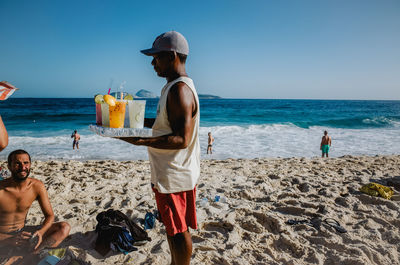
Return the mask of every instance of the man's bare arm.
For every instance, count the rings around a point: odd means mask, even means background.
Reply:
[[[8,134],[4,124],[0,115],[0,151],[1,151],[7,147],[8,143]]]
[[[168,95],[167,106],[168,117],[172,131],[172,134],[151,138],[143,138],[137,137],[133,138],[125,137],[120,138],[120,139],[132,144],[139,145],[143,145],[161,149],[182,149],[186,148],[192,136],[194,125],[194,121],[193,117],[197,108],[193,93],[189,87],[186,84],[179,82],[172,87]]]
[[[44,221],[43,221],[41,229],[36,232],[39,232],[43,236],[46,231],[50,228],[54,221],[54,215],[50,201],[48,197],[48,194],[46,189],[43,183],[38,181],[37,185],[38,193],[38,201],[42,211],[45,217]]]

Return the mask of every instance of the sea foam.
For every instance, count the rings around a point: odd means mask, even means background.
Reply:
[[[201,159],[208,159],[246,158],[269,157],[309,157],[320,156],[320,143],[323,132],[326,128],[332,138],[332,147],[329,156],[336,157],[347,155],[370,155],[399,154],[400,132],[398,128],[354,129],[330,128],[315,126],[308,128],[303,128],[290,124],[274,124],[239,126],[222,126],[200,127]],[[81,133],[80,150],[72,150],[72,140],[69,135],[61,136],[36,137],[22,136],[9,138],[9,145],[0,155],[0,159],[5,159],[10,151],[21,148],[27,150],[35,160],[49,160],[58,159],[67,160],[71,159],[82,160],[148,160],[147,148],[143,146],[135,146],[120,140],[96,135],[85,129]],[[215,141],[213,145],[213,155],[206,155],[208,132],[212,132]]]

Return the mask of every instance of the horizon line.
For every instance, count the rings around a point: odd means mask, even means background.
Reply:
[[[339,100],[348,101],[400,101],[400,99],[353,99],[355,98],[342,99],[328,98],[330,99],[314,98],[236,98],[232,97],[232,98],[223,97],[215,96],[219,98],[204,98],[207,99],[213,100],[226,99],[233,99],[233,100],[237,99],[242,100],[240,99],[255,100],[318,100],[323,101],[321,100],[332,101],[341,101]],[[92,99],[92,97],[13,97],[11,98],[18,99],[38,99],[42,98],[47,99]],[[136,99],[159,99],[159,97],[152,97],[148,98],[144,97],[140,97]],[[203,94],[206,95],[211,95],[209,94]]]

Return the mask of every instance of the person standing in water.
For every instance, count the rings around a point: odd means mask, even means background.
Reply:
[[[329,150],[331,146],[331,137],[329,136],[327,131],[324,131],[324,136],[322,138],[320,146],[320,150],[322,151],[322,158],[323,158],[325,154],[327,158],[328,156],[329,158]]]
[[[214,139],[211,133],[212,132],[208,132],[208,141],[207,154],[210,154],[208,153],[212,154],[212,145],[214,141]]]
[[[73,143],[73,149],[75,149],[75,145],[78,150],[79,148],[79,144],[80,136],[77,132],[77,130],[75,130],[71,136],[71,138],[74,138]]]

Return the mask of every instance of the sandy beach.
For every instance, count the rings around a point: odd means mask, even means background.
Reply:
[[[294,158],[202,160],[201,176],[197,189],[197,209],[199,230],[192,230],[193,248],[192,264],[352,264],[400,264],[400,198],[400,155],[367,157],[361,156],[346,156],[338,158]],[[57,221],[68,221],[72,228],[71,234],[61,246],[69,246],[78,251],[83,259],[94,264],[169,264],[169,250],[164,226],[157,221],[154,229],[147,230],[152,241],[138,247],[137,251],[127,254],[109,253],[105,258],[92,249],[96,235],[93,231],[96,225],[96,214],[108,209],[117,209],[125,213],[140,225],[146,213],[154,211],[156,206],[150,186],[150,167],[148,161],[69,161],[33,161],[31,176],[45,182]],[[361,193],[357,190],[369,181],[394,186],[395,194],[390,200]],[[28,215],[28,224],[40,224],[42,217],[39,205],[35,202]],[[334,218],[348,231],[342,234],[323,221],[327,218]],[[320,225],[312,226],[309,222],[292,225],[285,223],[289,220],[312,220],[323,220]],[[219,201],[215,202],[215,196],[220,196]],[[1,161],[0,165],[4,167],[6,161]]]

